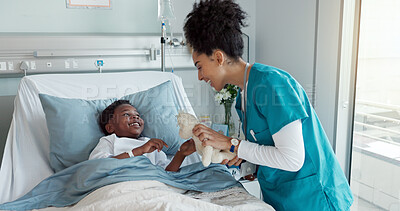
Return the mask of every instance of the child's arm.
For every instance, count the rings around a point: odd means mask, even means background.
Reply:
[[[191,139],[182,144],[180,148],[173,158],[169,165],[167,166],[165,170],[168,171],[178,171],[185,157],[191,154],[196,151],[195,145],[193,139]]]
[[[165,142],[160,139],[150,139],[148,142],[141,146],[136,148],[132,149],[132,152],[134,156],[139,156],[144,154],[145,153],[150,153],[154,151],[155,150],[161,151],[163,147],[164,146],[168,147],[168,146]],[[128,158],[130,157],[128,153],[125,152],[113,157],[113,158],[122,159]]]
[[[132,149],[132,152],[134,156],[139,156],[144,154],[140,148],[139,146],[138,148]],[[129,154],[125,152],[123,153],[122,153],[116,156],[113,156],[113,158],[121,159],[130,158]]]
[[[113,144],[109,139],[107,136],[100,138],[99,142],[96,146],[92,151],[88,159],[90,160],[93,159],[105,158],[112,157],[113,155],[113,153],[112,148]]]

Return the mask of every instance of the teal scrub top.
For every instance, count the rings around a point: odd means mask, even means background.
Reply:
[[[247,124],[245,134],[247,140],[263,145],[274,146],[272,135],[279,131],[284,126],[296,120],[301,120],[305,151],[305,159],[302,168],[296,172],[291,172],[266,166],[259,166],[257,175],[265,202],[269,203],[277,210],[300,210],[304,211],[317,210],[349,210],[353,200],[352,194],[346,178],[339,164],[315,111],[309,101],[306,93],[299,83],[288,73],[277,68],[256,63],[251,68],[248,79],[246,112]],[[241,109],[241,96],[239,92],[235,107],[242,122],[244,122]],[[250,130],[254,131],[255,140],[250,134]]]

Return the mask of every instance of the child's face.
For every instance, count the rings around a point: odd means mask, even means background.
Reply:
[[[118,106],[114,111],[113,118],[111,118],[106,126],[106,130],[110,133],[114,133],[119,137],[121,137],[138,138],[142,132],[144,128],[144,122],[140,115],[137,111],[133,106],[126,104],[125,104]]]

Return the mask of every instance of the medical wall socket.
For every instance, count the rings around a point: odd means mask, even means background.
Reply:
[[[166,43],[170,46],[177,47],[181,46],[185,46],[186,44],[181,37],[166,37],[166,41],[167,41]]]
[[[64,63],[65,68],[68,69],[70,68],[70,61],[69,60],[65,60]]]
[[[176,38],[171,38],[173,39],[169,41],[169,44],[174,47],[176,47],[181,46],[181,42]]]
[[[79,68],[79,65],[77,60],[73,59],[66,59],[68,60],[64,60],[64,65],[65,69],[69,69],[71,68],[75,69]]]
[[[14,63],[11,61],[9,61],[8,64],[8,68],[10,71],[14,70]]]
[[[98,59],[97,61],[96,59],[95,65],[97,68],[105,66],[104,65],[104,60]]]
[[[6,71],[7,69],[6,62],[0,62],[0,71]]]
[[[20,65],[20,70],[24,71],[24,72],[28,70],[29,70],[29,62],[27,61],[22,61]]]
[[[102,69],[104,65],[104,60],[100,59],[99,59],[95,61],[95,65],[99,72],[102,73]]]
[[[76,60],[72,60],[72,64],[74,69],[77,69],[79,66],[77,61]]]
[[[32,70],[36,70],[36,62],[35,61],[31,61],[30,64],[30,69]]]

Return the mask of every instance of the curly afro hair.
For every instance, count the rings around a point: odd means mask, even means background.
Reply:
[[[111,118],[112,120],[114,113],[115,109],[121,105],[127,104],[133,106],[128,100],[117,100],[111,104],[105,109],[103,111],[100,116],[99,121],[100,126],[104,134],[109,135],[111,134],[109,133],[108,133],[105,127],[108,123]]]
[[[241,10],[240,6],[232,0],[202,0],[198,3],[194,3],[192,12],[188,14],[185,20],[184,29],[185,37],[188,43],[193,49],[195,51],[199,53],[204,53],[210,57],[215,49],[219,49],[223,51],[231,58],[236,61],[242,56],[244,47],[241,28],[247,26],[244,21],[247,14]]]

